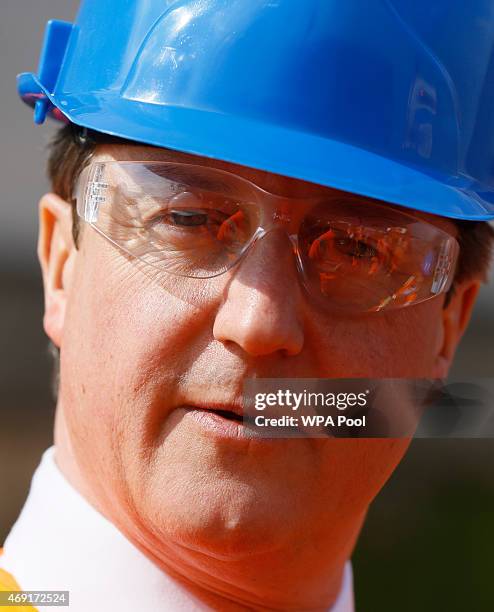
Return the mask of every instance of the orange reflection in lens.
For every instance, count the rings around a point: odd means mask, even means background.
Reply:
[[[239,210],[234,214],[223,222],[219,228],[217,234],[217,240],[223,241],[232,240],[240,229],[243,222],[244,222],[245,218],[243,211]]]
[[[376,256],[371,259],[371,264],[368,271],[368,275],[371,276],[376,274],[379,269],[381,264],[380,263],[379,258]]]
[[[321,236],[314,240],[309,249],[308,255],[310,259],[314,259],[320,255],[323,247],[323,242],[329,242],[330,246],[334,239],[335,234],[333,230],[330,229],[323,234]]]
[[[409,277],[405,283],[400,288],[395,294],[395,298],[399,300],[405,304],[410,304],[414,302],[418,297],[417,285],[420,280],[414,275]]]

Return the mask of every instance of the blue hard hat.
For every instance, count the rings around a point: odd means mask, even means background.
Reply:
[[[35,110],[35,122],[42,122],[46,114],[97,131],[145,143],[232,162],[384,200],[452,218],[482,220],[494,218],[494,3],[489,0],[284,0],[83,0],[75,24],[49,21],[38,74],[25,73],[18,76],[19,93]]]

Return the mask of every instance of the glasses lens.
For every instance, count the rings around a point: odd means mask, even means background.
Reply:
[[[394,209],[376,204],[341,200],[325,205],[319,205],[304,219],[299,234],[299,253],[305,273],[305,281],[310,292],[331,306],[349,311],[374,311],[410,305],[427,299],[447,289],[451,281],[457,254],[457,244],[453,238],[435,226]]]
[[[247,180],[215,168],[168,162],[107,162],[92,164],[82,177],[77,200],[78,213],[108,239],[131,255],[160,270],[180,276],[196,278],[211,278],[221,274],[237,263],[261,230],[265,234],[269,226],[263,225],[261,200],[267,196]],[[416,304],[447,290],[451,285],[459,249],[456,240],[438,227],[391,206],[347,196],[336,199],[293,202],[294,214],[285,215],[291,222],[298,218],[298,257],[306,289],[325,307],[358,312],[370,312]],[[278,224],[282,218],[277,212],[272,213]]]
[[[242,199],[248,197],[248,187],[243,184],[237,185],[224,173],[205,168],[171,164],[121,164],[100,164],[104,176],[91,183],[104,183],[106,190],[104,201],[99,202],[97,220],[93,223],[98,230],[128,253],[161,270],[181,276],[200,278],[209,278],[224,272],[236,263],[252,239],[259,224],[258,207],[250,202]]]

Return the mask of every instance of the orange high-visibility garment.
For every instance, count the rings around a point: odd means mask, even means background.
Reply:
[[[8,572],[0,567],[0,591],[20,591],[21,589],[13,576]],[[2,611],[7,612],[38,612],[37,608],[35,608],[29,605],[25,606],[17,606],[13,606],[1,607]],[[3,548],[0,548],[0,557],[3,552]]]

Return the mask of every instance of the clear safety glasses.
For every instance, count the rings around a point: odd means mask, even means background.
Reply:
[[[171,162],[111,162],[92,162],[81,174],[76,195],[78,214],[105,238],[128,254],[163,272],[184,277],[207,279],[221,275],[241,261],[256,242],[274,230],[283,230],[289,239],[303,286],[312,297],[326,307],[356,312],[375,312],[419,303],[447,291],[451,286],[459,250],[457,239],[434,225],[394,207],[380,204],[372,200],[338,192],[325,197],[309,198],[287,198],[269,193],[242,177],[211,167]]]

